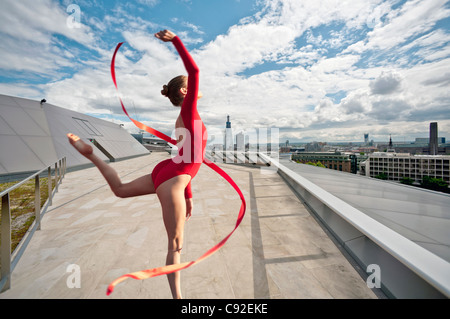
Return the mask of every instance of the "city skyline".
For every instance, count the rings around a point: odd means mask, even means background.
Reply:
[[[380,143],[378,144],[389,143],[391,140],[394,144],[413,143],[418,143],[420,144],[429,143],[430,136],[431,132],[431,125],[435,125],[436,133],[439,135],[435,137],[439,144],[444,143],[448,143],[446,136],[442,136],[439,132],[438,126],[439,122],[430,122],[428,132],[422,133],[410,140],[402,139],[403,136],[397,137],[399,140],[392,141],[392,134],[385,136],[386,140],[374,140],[370,138],[370,134],[366,132],[363,133],[361,140],[338,141],[328,140],[330,141],[311,140],[305,141],[293,139],[292,140],[279,138],[279,144],[283,145],[287,142],[291,144],[303,144],[315,142],[336,143],[354,143],[359,144],[366,145],[374,143]],[[225,126],[225,132],[230,128],[229,134],[231,134],[231,130],[233,127],[229,116],[228,114]],[[246,132],[246,130],[241,130],[233,134],[233,139],[236,140],[237,136]],[[250,134],[251,133],[255,134],[258,130],[250,130]],[[280,132],[277,132],[278,137]]]
[[[159,93],[163,85],[174,76],[185,72],[177,54],[170,45],[157,42],[152,35],[161,29],[170,29],[179,35],[192,54],[201,70],[201,90],[205,96],[199,101],[199,110],[211,135],[220,134],[227,114],[232,116],[234,133],[246,129],[279,128],[280,142],[287,140],[294,142],[364,142],[363,134],[368,132],[371,140],[413,141],[418,137],[428,137],[429,122],[439,122],[439,136],[450,138],[449,85],[450,79],[450,5],[444,0],[408,1],[328,1],[304,2],[285,0],[196,1],[192,0],[140,0],[124,4],[117,1],[86,0],[80,1],[31,0],[15,1],[5,0],[0,13],[1,57],[0,93],[39,100],[45,98],[49,103],[122,124],[131,132],[135,132],[134,126],[122,113],[109,73],[109,65],[114,47],[119,42],[126,42],[117,60],[118,85],[126,105],[135,118],[167,134],[171,133],[178,112]]]

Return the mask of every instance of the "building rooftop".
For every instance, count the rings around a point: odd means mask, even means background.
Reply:
[[[155,195],[120,200],[114,196],[95,167],[66,173],[50,208],[42,219],[41,230],[36,231],[12,274],[11,289],[0,294],[0,299],[17,298],[172,298],[165,276],[141,281],[130,279],[118,285],[111,296],[105,296],[107,285],[116,278],[128,272],[161,266],[165,263],[166,239],[159,202]],[[242,223],[221,250],[202,262],[182,271],[182,289],[184,298],[192,299],[205,298],[377,298],[375,292],[369,289],[364,279],[300,200],[278,174],[266,174],[257,167],[219,164],[239,185],[247,201],[247,211]],[[222,239],[233,229],[240,205],[240,199],[230,185],[204,164],[193,181],[194,209],[192,218],[186,223],[185,242],[182,252],[182,261],[194,260]],[[154,153],[146,156],[111,163],[125,181],[136,178],[151,171],[158,162],[168,157],[168,153]],[[78,265],[81,277],[81,288],[68,288],[69,265]]]
[[[440,158],[449,159],[450,155],[439,154],[435,155],[419,154],[415,154],[413,155],[409,153],[393,152],[374,152],[369,155],[371,157],[377,157],[375,156],[382,157],[405,157],[424,158],[437,158],[442,159]]]

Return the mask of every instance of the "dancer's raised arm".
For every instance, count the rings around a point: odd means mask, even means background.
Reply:
[[[183,94],[185,94],[181,112],[184,113],[188,113],[196,110],[197,103],[197,99],[201,97],[201,93],[199,96],[199,69],[193,58],[185,47],[180,38],[172,32],[167,30],[163,30],[155,34],[155,38],[156,37],[164,42],[172,42],[179,54],[182,60],[188,74],[187,89],[184,90],[182,89]]]

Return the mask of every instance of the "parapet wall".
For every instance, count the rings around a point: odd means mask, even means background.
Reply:
[[[317,218],[330,232],[338,242],[354,259],[365,273],[370,265],[377,265],[381,271],[380,278],[382,291],[390,298],[448,298],[450,294],[450,264],[441,258],[371,218],[365,214],[279,163],[262,154],[259,154],[277,168],[278,173],[311,210]]]

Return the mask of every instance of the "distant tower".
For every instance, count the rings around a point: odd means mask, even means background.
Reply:
[[[369,133],[364,133],[364,141],[367,146],[369,143]]]
[[[437,122],[432,122],[431,124],[430,122],[429,149],[429,154],[432,155],[437,155],[438,153],[438,131]]]
[[[394,150],[391,136],[390,134],[389,144],[387,152],[395,152],[395,148]]]
[[[225,133],[225,137],[224,146],[226,151],[230,151],[234,150],[234,146],[232,134],[231,124],[230,120],[230,116],[228,114],[227,119]]]

